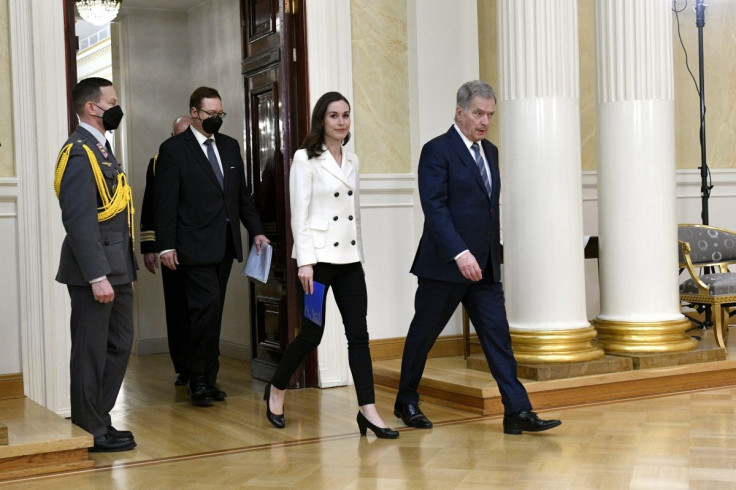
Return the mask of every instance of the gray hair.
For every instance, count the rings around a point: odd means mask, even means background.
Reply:
[[[474,80],[465,83],[458,89],[456,98],[458,106],[465,110],[469,108],[470,103],[474,97],[479,97],[487,99],[492,98],[496,102],[496,95],[494,90],[488,83],[478,80]]]

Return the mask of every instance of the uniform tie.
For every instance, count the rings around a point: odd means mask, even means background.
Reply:
[[[471,148],[475,155],[475,160],[480,172],[481,177],[489,197],[491,196],[491,190],[492,192],[491,183],[488,174],[486,170],[484,162],[480,154],[479,146],[477,142],[473,142]]]
[[[207,151],[208,159],[214,171],[221,188],[223,188],[223,175],[214,150],[213,143],[213,139],[207,139],[204,143],[207,147]]]

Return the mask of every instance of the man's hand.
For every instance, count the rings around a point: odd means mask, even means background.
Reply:
[[[314,291],[313,286],[313,269],[312,265],[306,265],[298,268],[298,278],[302,285],[305,294],[313,294]]]
[[[475,282],[482,280],[482,272],[474,256],[468,251],[457,258],[456,262],[463,277]]]
[[[107,278],[100,281],[92,283],[91,286],[94,298],[97,302],[102,303],[111,303],[114,299],[114,291],[112,287]]]
[[[270,240],[264,235],[256,235],[253,240],[253,241],[256,246],[257,253],[260,254],[262,244],[270,244]]]
[[[153,274],[156,274],[155,270],[159,267],[159,262],[157,257],[155,253],[144,253],[144,263],[147,270]]]
[[[177,252],[174,250],[170,251],[165,252],[167,253],[163,253],[159,256],[161,264],[172,270],[176,270],[179,263],[178,261]]]

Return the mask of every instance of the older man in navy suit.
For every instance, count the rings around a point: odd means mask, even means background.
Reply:
[[[493,89],[483,81],[470,81],[461,86],[457,93],[455,124],[444,134],[424,144],[418,167],[418,186],[425,219],[422,237],[411,270],[418,278],[414,315],[407,337],[403,354],[400,384],[395,406],[395,414],[409,427],[431,428],[432,424],[419,408],[418,388],[429,351],[459,304],[464,305],[475,327],[492,374],[498,385],[504,406],[504,433],[520,434],[524,431],[543,431],[560,425],[560,420],[542,420],[533,412],[526,390],[517,377],[505,307],[500,271],[500,230],[499,211],[500,179],[497,147],[484,139],[496,109],[496,98]]]

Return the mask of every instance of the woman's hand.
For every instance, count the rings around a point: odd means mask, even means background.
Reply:
[[[314,290],[313,285],[313,269],[312,265],[305,265],[298,268],[298,277],[302,285],[305,294],[313,294]]]

